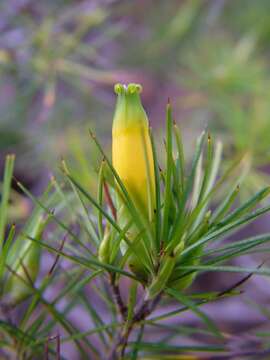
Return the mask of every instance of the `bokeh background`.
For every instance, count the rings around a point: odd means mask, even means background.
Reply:
[[[117,82],[140,82],[143,86],[143,101],[156,135],[162,144],[161,130],[164,126],[166,101],[169,96],[173,106],[174,118],[181,126],[187,151],[191,152],[196,137],[202,129],[207,128],[224,142],[224,163],[243,156],[244,160],[241,175],[246,177],[240,193],[241,200],[270,183],[270,0],[139,0],[135,1],[93,0],[0,0],[0,172],[2,176],[4,156],[11,152],[16,154],[15,176],[20,180],[35,194],[40,194],[52,173],[57,173],[61,157],[67,159],[77,171],[79,178],[90,188],[95,186],[98,161],[96,151],[89,141],[88,128],[94,129],[109,153],[111,140],[111,125],[115,99],[112,86]],[[229,333],[253,329],[260,331],[267,329],[270,316],[265,310],[270,301],[269,280],[254,275],[245,286],[244,294],[237,298],[209,305],[205,308]],[[31,209],[30,202],[14,186],[12,195],[13,207],[10,216],[11,221],[23,222]],[[231,283],[229,276],[211,274],[200,278],[195,286],[203,290],[216,289],[220,290]],[[265,217],[242,232],[241,236],[270,231],[269,218]],[[238,260],[238,265],[256,267],[263,260],[267,261],[267,250],[260,255],[250,255]],[[252,339],[243,336],[243,347],[249,346]],[[188,317],[187,322],[195,321]]]

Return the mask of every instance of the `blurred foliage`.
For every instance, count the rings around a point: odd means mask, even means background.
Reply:
[[[61,1],[57,3],[50,1],[45,4],[41,2],[21,1],[1,2],[1,30],[2,34],[0,45],[0,91],[3,99],[0,103],[1,115],[1,151],[16,151],[19,157],[19,165],[33,171],[39,166],[41,160],[45,164],[53,164],[69,147],[68,141],[75,143],[71,134],[74,129],[74,139],[79,133],[85,133],[91,121],[96,118],[96,114],[104,109],[104,102],[94,93],[94,100],[91,93],[98,83],[104,86],[111,82],[111,76],[110,69],[105,69],[106,61],[104,61],[114,38],[120,30],[120,26],[109,19],[110,9],[100,2],[90,2],[76,3]],[[103,103],[102,107],[97,106],[98,102]],[[80,146],[88,142],[82,140]]]
[[[250,1],[242,2],[224,2],[224,11],[206,30],[201,32],[195,39],[193,49],[189,48],[178,60],[183,64],[183,80],[187,87],[198,94],[197,101],[193,106],[206,110],[210,127],[214,129],[224,138],[225,148],[228,157],[234,156],[245,155],[246,159],[248,178],[245,191],[253,192],[261,186],[269,183],[269,170],[270,150],[269,145],[270,141],[269,90],[270,83],[266,36],[269,28],[269,2],[261,1],[255,4]]]

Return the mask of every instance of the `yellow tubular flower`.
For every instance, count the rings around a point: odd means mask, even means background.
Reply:
[[[151,220],[152,218],[155,199],[155,191],[154,168],[152,148],[149,133],[149,126],[147,116],[142,106],[140,99],[141,86],[136,84],[129,84],[127,87],[119,84],[115,85],[115,91],[118,95],[117,103],[113,123],[113,128],[112,132],[113,138],[112,149],[113,161],[113,165],[126,188],[137,209]]]
[[[136,84],[130,84],[126,86],[118,84],[115,87],[115,91],[118,95],[115,113],[113,121],[112,138],[112,151],[113,165],[125,187],[138,212],[144,216],[146,220],[151,222],[153,218],[155,202],[155,182],[153,154],[149,130],[148,118],[142,106],[140,98],[141,86]],[[142,269],[142,265],[138,262],[138,258],[145,250],[140,241],[135,249],[137,256],[131,256],[129,264],[131,269],[136,273],[144,276],[145,269]],[[118,215],[117,220],[122,228],[130,221],[130,214],[118,198]],[[138,234],[135,224],[132,224],[128,232],[128,236],[131,242]],[[125,251],[127,249],[122,246],[121,249]]]

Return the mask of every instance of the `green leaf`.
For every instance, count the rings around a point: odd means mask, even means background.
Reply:
[[[175,123],[173,127],[176,142],[177,150],[177,154],[178,156],[177,161],[178,161],[177,164],[179,165],[180,181],[180,187],[182,195],[184,193],[185,183],[185,161],[183,144],[181,131],[180,130],[179,128]]]
[[[228,250],[236,250],[236,251],[244,249],[244,250],[252,248],[260,245],[270,240],[270,234],[264,234],[252,237],[243,240],[235,241],[224,246],[220,246],[214,249],[209,250],[204,252],[204,256],[208,256],[217,253],[225,252]]]
[[[0,214],[0,249],[2,249],[4,241],[5,233],[6,226],[8,217],[8,205],[11,187],[11,183],[13,172],[15,159],[15,155],[7,155],[5,160],[4,177],[2,191],[1,195]]]
[[[70,229],[69,227],[56,217],[54,213],[47,205],[43,204],[43,201],[38,199],[34,196],[24,187],[22,183],[18,182],[17,183],[18,187],[32,200],[35,205],[44,210],[44,212],[48,214],[54,221],[58,226],[64,230],[84,249],[87,253],[91,254],[91,250],[81,241],[79,237],[74,234]],[[49,206],[53,206],[54,202],[51,204],[49,204]]]
[[[136,246],[137,245],[132,242],[123,234],[121,229],[117,223],[103,208],[99,206],[99,205],[91,195],[69,174],[66,174],[68,177],[72,182],[78,189],[92,204],[95,208],[99,210],[108,221],[117,231],[117,232],[123,236],[123,240],[127,243],[128,246],[139,261],[141,263],[147,268],[151,271],[151,267],[152,265],[149,257],[143,256],[145,254],[137,254],[136,250]],[[141,235],[140,240],[143,239]]]
[[[182,256],[190,254],[193,250],[210,241],[218,238],[218,239],[226,233],[235,229],[239,229],[241,225],[245,224],[256,219],[258,217],[262,215],[270,210],[270,206],[266,206],[254,211],[247,215],[222,227],[207,234],[195,243],[188,246],[183,250],[182,255]]]
[[[179,211],[176,221],[173,227],[173,231],[171,237],[171,239],[167,247],[168,251],[172,250],[179,243],[179,239],[181,239],[181,235],[183,230],[183,223],[185,215],[186,215],[184,210],[190,194],[192,190],[194,183],[194,179],[199,160],[203,150],[203,147],[206,134],[207,133],[203,132],[198,139],[197,142],[195,154],[192,163],[191,172],[188,178]]]
[[[15,225],[12,225],[9,232],[6,240],[3,246],[3,248],[0,257],[0,279],[3,279],[4,272],[6,260],[8,256],[8,253],[11,247],[15,234]]]
[[[55,177],[51,177],[51,181],[55,188],[57,193],[58,193],[60,198],[59,202],[63,199],[63,204],[65,205],[65,209],[68,209],[71,217],[70,222],[72,223],[76,220],[80,225],[87,233],[89,239],[93,240],[94,244],[98,244],[98,238],[95,229],[94,225],[91,220],[88,214],[87,210],[75,189],[73,187],[72,189],[74,193],[72,197],[70,192],[62,190],[62,186],[58,182]],[[81,206],[82,219],[77,212],[77,207],[74,200],[78,200],[78,201]],[[62,164],[65,162],[62,160]]]
[[[213,272],[223,272],[242,273],[246,273],[262,275],[266,276],[270,276],[270,268],[263,267],[261,268],[253,268],[234,266],[223,266],[203,265],[187,266],[183,265],[182,269],[184,270],[188,270],[206,272],[210,271]]]
[[[197,305],[194,303],[186,296],[182,293],[173,289],[166,289],[166,293],[170,295],[180,302],[186,306],[199,317],[202,319],[202,320],[213,334],[218,337],[222,339],[223,337],[222,335],[213,321],[199,309]]]
[[[166,136],[166,142],[167,154],[166,169],[165,186],[164,195],[163,218],[162,235],[162,239],[166,244],[169,240],[168,231],[168,227],[169,213],[171,206],[171,202],[172,180],[172,169],[173,165],[172,150],[172,110],[169,102],[167,105],[167,114],[166,125],[167,129]]]
[[[139,350],[141,350],[153,352],[173,352],[171,353],[180,352],[189,352],[187,351],[194,352],[222,352],[225,350],[224,346],[214,345],[171,345],[167,343],[158,342],[154,343],[144,342],[136,343],[138,342],[129,342],[129,345],[131,345]]]
[[[155,179],[156,199],[156,203],[154,211],[155,213],[155,227],[156,245],[157,249],[160,249],[161,243],[161,242],[162,220],[161,215],[162,217],[161,200],[160,181],[159,168],[156,148],[152,132],[150,132],[150,136],[153,152],[154,169],[155,175]]]
[[[134,348],[130,356],[131,360],[136,360],[138,357],[138,351],[140,348],[140,344],[143,337],[144,331],[144,325],[142,324],[138,333],[137,339],[134,345]]]
[[[91,270],[96,267],[104,269],[108,271],[116,272],[133,279],[138,280],[135,275],[116,267],[112,265],[102,263],[96,260],[92,259],[69,255],[43,242],[36,239],[32,238],[28,235],[27,238],[34,242],[38,243],[45,248],[50,251],[60,255],[71,261],[84,267]]]
[[[217,226],[224,226],[230,222],[235,220],[244,215],[252,209],[257,205],[266,197],[270,194],[270,187],[265,187],[265,188],[259,191],[252,197],[249,200],[239,207],[232,212],[216,225]]]
[[[39,296],[40,300],[47,308],[49,312],[69,334],[71,334],[75,331],[78,331],[75,326],[70,323],[55,307],[46,300],[44,298],[42,293],[38,288],[34,287],[27,281],[22,277],[19,275],[14,271],[12,271],[13,276],[17,276],[20,281],[24,282],[25,286],[27,286],[32,289],[33,294],[37,294]],[[85,351],[78,342],[75,342],[80,353],[84,356],[85,352]],[[88,339],[83,339],[83,341],[93,349],[92,345],[86,340]]]
[[[221,220],[226,214],[230,209],[239,193],[240,188],[238,184],[237,186],[232,189],[232,190],[225,199],[225,200],[220,202],[220,204],[217,208],[212,217],[211,222],[212,224],[216,224],[221,221]]]
[[[104,169],[105,163],[106,162],[102,161],[99,172],[98,177],[98,183],[97,202],[101,208],[103,204],[103,193],[104,175]],[[99,238],[102,239],[104,234],[103,230],[102,217],[102,212],[98,211],[98,222]]]

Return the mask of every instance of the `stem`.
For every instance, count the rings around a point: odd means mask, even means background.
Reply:
[[[126,305],[125,305],[121,296],[120,289],[118,285],[115,281],[115,274],[110,274],[110,282],[112,289],[114,297],[114,299],[116,303],[120,314],[123,320],[125,320],[126,319],[127,309]]]
[[[161,298],[161,294],[158,294],[153,300],[149,300],[143,301],[142,305],[138,309],[135,313],[128,327],[124,322],[121,329],[117,336],[117,340],[110,353],[107,360],[116,360],[124,358],[125,352],[128,342],[129,337],[132,331],[136,324],[140,322],[150,315],[155,308],[159,302]]]

